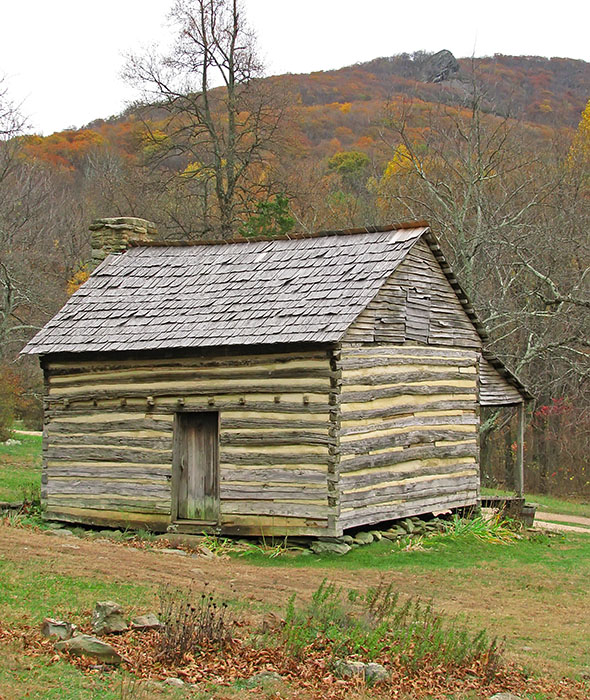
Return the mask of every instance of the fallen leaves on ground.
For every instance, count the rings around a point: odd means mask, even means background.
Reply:
[[[321,645],[311,645],[300,658],[294,658],[283,645],[258,648],[248,639],[237,639],[223,649],[206,648],[195,654],[186,656],[180,666],[167,666],[159,662],[155,653],[158,631],[137,632],[132,630],[120,635],[106,635],[102,637],[126,659],[124,666],[139,679],[157,681],[172,677],[181,679],[186,683],[215,685],[219,687],[237,685],[260,672],[274,672],[280,675],[289,698],[303,698],[329,700],[344,700],[353,691],[362,689],[362,682],[357,678],[343,680],[334,676],[332,655]],[[528,678],[522,669],[512,664],[501,664],[491,672],[483,659],[464,667],[426,663],[416,672],[409,672],[395,656],[386,656],[374,660],[385,665],[390,674],[389,680],[375,685],[365,692],[366,697],[400,700],[409,696],[416,699],[442,700],[452,694],[459,696],[469,693],[485,698],[499,692],[511,692],[517,695],[543,693],[549,697],[567,700],[588,700],[588,686],[570,679],[557,680],[539,677]],[[18,643],[28,657],[43,656],[54,662],[62,656],[54,651],[53,642],[41,636],[38,630],[28,627],[9,630],[0,628],[0,645]],[[66,655],[67,660],[85,673],[93,675],[112,672],[110,668],[99,665],[94,659]],[[274,697],[284,697],[279,686]]]

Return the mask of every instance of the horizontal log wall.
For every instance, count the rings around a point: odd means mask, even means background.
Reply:
[[[339,472],[340,506],[339,523],[344,529],[391,519],[474,504],[479,492],[478,437],[479,417],[477,399],[478,353],[470,350],[407,345],[403,346],[343,346],[340,363],[342,368],[340,452]]]
[[[100,524],[143,525],[162,530],[170,523],[174,413],[181,411],[220,411],[220,498],[222,531],[250,534],[324,534],[334,525],[337,488],[333,476],[337,441],[334,391],[339,382],[338,373],[331,367],[329,352],[320,349],[285,353],[150,359],[118,359],[112,355],[85,361],[52,358],[45,361],[46,407],[43,489],[50,516]]]

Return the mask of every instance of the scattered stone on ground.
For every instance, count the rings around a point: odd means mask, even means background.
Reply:
[[[339,537],[320,537],[309,545],[311,551],[317,554],[324,553],[346,553],[342,548],[342,552],[337,545],[348,545],[351,550],[384,539],[393,541],[410,536],[420,536],[434,534],[444,529],[443,521],[436,518],[426,521],[416,515],[399,521],[386,529],[361,530],[356,532],[354,536],[346,534]],[[300,554],[310,553],[305,548]]]
[[[61,641],[71,639],[77,629],[76,625],[66,621],[57,620],[52,618],[45,618],[41,627],[41,633],[46,637],[51,637],[55,636]]]
[[[130,625],[132,629],[140,630],[160,629],[162,625],[157,616],[153,613],[149,613],[133,618]]]
[[[301,545],[299,555],[322,554],[334,554],[343,555],[353,549],[386,539],[394,541],[404,537],[426,535],[440,531],[443,525],[442,521],[437,518],[426,521],[416,515],[399,521],[383,529],[359,530],[354,535],[346,534],[336,537],[321,537],[317,540]],[[177,546],[165,547],[156,546],[155,551],[167,554],[175,554],[182,557],[220,558],[220,554],[201,543],[206,539],[203,535],[187,535],[173,532],[153,536],[155,540],[164,544],[169,543]],[[71,530],[65,529],[63,523],[52,522],[47,524],[49,529],[43,533],[51,536],[66,537],[81,534],[78,529]],[[100,530],[85,534],[112,539],[133,539],[133,535],[127,535],[119,530]],[[235,541],[236,545],[251,545],[252,541],[243,538]]]
[[[273,671],[261,671],[246,679],[245,684],[247,688],[254,688],[258,686],[263,686],[275,683],[282,682],[283,678],[281,675]]]
[[[394,541],[402,537],[406,536],[406,531],[400,528],[399,530],[397,529],[393,531],[387,531],[383,533],[383,536],[387,539]]]
[[[183,550],[170,548],[163,548],[155,550],[161,553],[170,554],[175,554],[181,556],[187,556],[187,552]]]
[[[350,551],[351,547],[348,544],[336,542],[315,541],[310,544],[312,551],[316,554],[328,553],[339,554],[345,554]]]
[[[363,677],[366,683],[373,684],[381,682],[389,678],[389,674],[383,665],[376,663],[366,663],[359,661],[350,661],[340,660],[336,662],[334,670],[339,677],[344,678]]]
[[[374,538],[371,533],[364,531],[360,531],[362,532],[358,532],[354,538],[354,542],[361,544],[369,544],[373,542]]]
[[[411,534],[415,531],[416,528],[414,523],[411,519],[407,518],[403,520],[402,519],[401,523],[401,527],[405,529],[406,533]]]
[[[78,656],[87,656],[95,658],[107,664],[120,664],[123,659],[119,653],[110,645],[95,637],[82,634],[73,637],[67,640],[59,641],[54,645],[57,650],[62,651]]]
[[[24,505],[22,501],[16,502],[10,502],[0,501],[0,511],[15,510],[20,510]]]
[[[335,663],[334,670],[337,675],[342,678],[350,678],[360,676],[364,676],[365,670],[365,663],[358,661],[348,661],[340,660]]]
[[[169,686],[178,687],[183,687],[185,684],[183,680],[179,678],[168,678],[162,682]]]
[[[73,536],[73,532],[70,530],[61,528],[59,529],[53,529],[45,530],[43,534],[50,536],[66,537]]]
[[[92,617],[92,628],[94,632],[98,634],[103,633],[109,634],[123,632],[127,630],[127,625],[123,617],[123,610],[120,604],[113,601],[97,601]]]
[[[503,693],[497,693],[491,696],[489,700],[522,700],[521,696],[514,695],[513,693],[507,692],[506,693],[502,692]]]
[[[384,681],[388,679],[389,675],[387,671],[383,665],[376,663],[367,663],[364,670],[364,674],[366,682],[372,684]]]

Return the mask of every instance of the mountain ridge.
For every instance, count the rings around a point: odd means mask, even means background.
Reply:
[[[547,137],[562,129],[573,131],[590,96],[590,63],[578,59],[496,55],[489,57],[456,59],[451,52],[444,50],[434,53],[421,51],[378,58],[336,69],[295,74],[289,73],[261,78],[287,96],[289,109],[297,111],[296,120],[297,140],[301,153],[312,153],[315,158],[322,159],[342,150],[359,150],[374,155],[378,148],[379,133],[375,125],[388,102],[411,102],[421,108],[441,105],[462,108],[472,102],[474,85],[478,86],[483,111],[503,118],[512,117],[544,131]],[[118,115],[93,120],[79,129],[68,129],[46,136],[31,135],[26,137],[29,155],[74,170],[80,167],[82,157],[99,144],[105,144],[126,157],[135,158],[142,149],[142,120],[158,124],[166,115],[155,105],[133,105]]]

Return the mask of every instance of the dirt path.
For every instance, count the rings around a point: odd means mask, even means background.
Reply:
[[[574,525],[579,525],[583,527],[590,528],[590,518],[581,516],[567,515],[541,511],[536,513],[535,521],[557,521]]]
[[[283,609],[290,594],[294,592],[305,597],[318,586],[324,575],[316,570],[271,567],[263,568],[224,558],[192,557],[137,549],[110,541],[97,539],[89,540],[73,537],[65,538],[47,535],[22,528],[0,527],[0,557],[17,562],[26,559],[45,560],[55,573],[72,576],[100,577],[106,580],[151,584],[172,583],[182,587],[210,582],[219,593],[228,595],[233,593],[250,600],[279,605]],[[354,587],[358,586],[358,574],[354,572],[332,570],[324,573],[339,585]],[[363,576],[363,584],[369,586],[377,583],[380,578],[379,572],[366,572]],[[393,575],[401,581],[404,574]]]
[[[535,519],[534,523],[535,527],[555,532],[574,532],[590,534],[590,518],[579,516],[559,514],[541,511],[536,513]]]
[[[563,533],[572,532],[590,534],[590,528],[586,528],[581,526],[569,525],[562,523],[558,523],[543,521],[538,521],[535,519],[534,527],[536,528],[553,532],[559,532]]]

